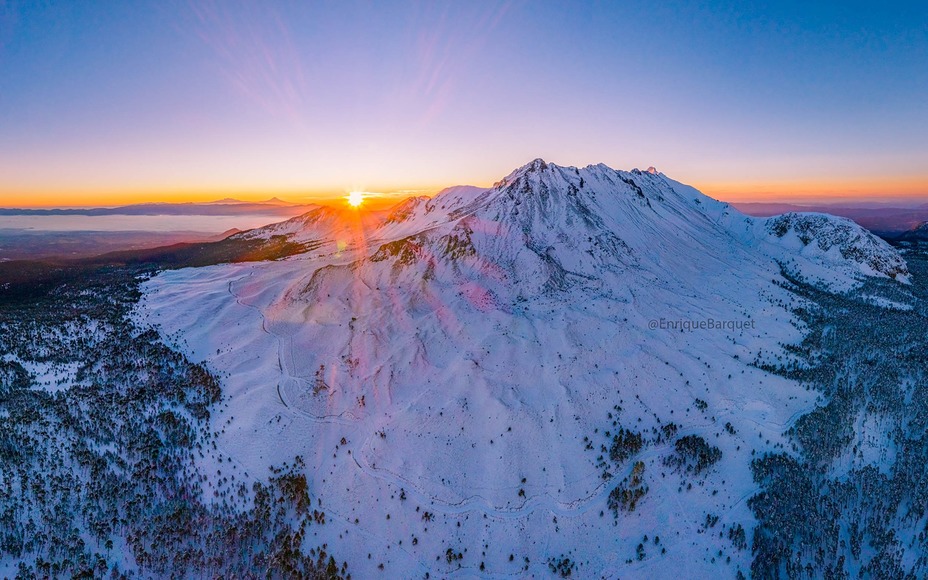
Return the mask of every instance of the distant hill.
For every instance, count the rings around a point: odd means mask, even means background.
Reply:
[[[850,219],[867,229],[884,237],[895,237],[916,227],[920,224],[928,221],[928,204],[913,208],[893,207],[851,207],[839,205],[822,205],[818,206],[775,203],[732,203],[731,205],[744,213],[757,217],[767,217],[792,212],[808,212],[825,213]]]
[[[895,238],[897,241],[918,242],[928,242],[928,221],[926,221],[909,230],[902,233]]]

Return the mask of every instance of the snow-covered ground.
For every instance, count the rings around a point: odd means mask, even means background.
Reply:
[[[803,332],[784,307],[796,299],[777,284],[782,266],[841,290],[870,274],[907,281],[904,261],[884,243],[848,221],[810,213],[763,220],[748,217],[654,171],[618,172],[601,165],[577,169],[534,161],[489,189],[453,188],[431,199],[410,199],[387,215],[323,209],[243,236],[289,235],[294,240],[323,242],[311,252],[280,261],[167,271],[147,282],[138,316],[194,359],[219,372],[227,405],[213,418],[220,453],[251,478],[267,478],[270,467],[303,456],[314,500],[326,514],[326,525],[311,528],[306,547],[326,543],[338,561],[347,560],[354,577],[517,577],[548,574],[549,559],[571,558],[579,577],[698,577],[733,574],[750,566],[750,549],[737,550],[722,531],[741,523],[751,538],[752,516],[745,502],[757,489],[748,470],[753,454],[785,445],[784,430],[816,404],[814,393],[750,365],[760,351],[775,356],[781,344],[798,342]],[[666,465],[677,438],[696,434],[723,452],[720,460],[698,476]],[[641,460],[647,492],[632,511],[610,512],[607,497]],[[603,450],[620,427],[641,434],[645,443],[630,459],[615,464]],[[217,474],[218,457],[204,459],[203,472]],[[670,422],[678,428],[675,437],[657,437]],[[879,424],[862,417],[862,426],[879,433]]]

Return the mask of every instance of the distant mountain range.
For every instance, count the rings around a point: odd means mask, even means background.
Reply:
[[[0,208],[0,216],[64,216],[151,215],[186,215],[211,216],[253,214],[265,214],[270,216],[287,217],[300,215],[319,206],[312,204],[296,204],[283,201],[275,197],[264,201],[250,202],[228,198],[212,202],[196,203],[147,203],[113,207],[85,208]]]
[[[81,208],[0,208],[0,216],[162,216],[167,215],[188,216],[231,216],[249,214],[258,214],[286,218],[299,216],[321,207],[316,204],[295,204],[274,197],[264,201],[252,202],[226,198],[210,202],[190,203],[144,203],[113,207]],[[757,217],[768,217],[791,212],[804,212],[825,213],[850,219],[867,229],[884,237],[894,238],[928,221],[928,203],[912,207],[893,207],[875,204],[833,205],[807,205],[760,202],[740,202],[730,204],[746,214]]]
[[[204,242],[220,240],[242,229],[280,221],[318,209],[318,205],[289,203],[275,197],[264,201],[250,202],[228,198],[206,203],[146,203],[115,207],[79,208],[0,208],[0,261],[25,259],[78,258],[122,250],[133,250],[189,242]],[[114,230],[109,230],[108,223],[119,224]],[[67,221],[68,225],[61,227],[59,220]]]

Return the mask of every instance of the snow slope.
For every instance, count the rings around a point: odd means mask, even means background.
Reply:
[[[229,407],[215,418],[221,451],[252,477],[266,477],[270,469],[299,455],[306,459],[313,497],[325,511],[327,524],[311,529],[306,547],[323,544],[358,577],[517,577],[549,574],[549,564],[569,557],[577,577],[674,577],[680,569],[697,578],[748,570],[751,554],[728,540],[727,529],[741,523],[750,535],[753,520],[744,502],[756,490],[748,468],[753,454],[783,445],[783,431],[816,401],[797,384],[765,373],[750,364],[760,351],[777,352],[781,343],[798,341],[802,331],[783,307],[795,298],[775,283],[783,267],[841,289],[855,286],[867,275],[907,280],[906,264],[891,247],[845,219],[806,214],[754,219],[652,170],[615,171],[603,165],[574,168],[534,160],[487,189],[456,187],[429,198],[412,198],[381,214],[326,208],[240,236],[322,241],[320,248],[283,261],[169,271],[149,280],[139,314],[187,352],[220,372]],[[721,451],[721,460],[700,472],[673,467],[676,439],[696,434]],[[630,478],[635,462],[642,461],[644,494],[633,511],[609,509],[609,492]],[[642,448],[615,461],[609,458],[610,439],[621,428],[642,435]],[[204,471],[218,471],[207,457]]]

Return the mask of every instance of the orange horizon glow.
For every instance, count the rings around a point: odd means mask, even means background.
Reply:
[[[136,204],[177,203],[210,203],[228,199],[243,202],[263,202],[274,198],[290,204],[334,204],[346,200],[353,190],[302,191],[269,189],[258,192],[251,190],[225,190],[209,188],[198,190],[167,190],[91,191],[60,191],[0,192],[0,208],[31,209],[116,207]],[[387,190],[380,192],[361,191],[365,206],[380,207],[397,203],[411,196],[425,195],[430,196],[440,191],[441,186],[419,189]]]
[[[840,200],[887,201],[928,197],[928,119],[921,82],[928,42],[922,21],[901,10],[847,10],[841,6],[768,6],[762,11],[709,2],[655,12],[650,4],[596,2],[579,11],[568,2],[502,2],[321,3],[180,2],[184,10],[165,10],[157,3],[120,3],[119,11],[103,3],[0,2],[0,107],[0,207],[102,207],[140,203],[208,202],[228,197],[250,202],[279,197],[293,203],[339,203],[351,191],[386,192],[366,197],[365,209],[461,184],[489,185],[538,156],[564,166],[602,163],[620,169],[651,166],[720,200],[825,203]]]
[[[831,181],[824,180],[756,182],[728,183],[692,183],[693,187],[713,198],[729,202],[831,203],[845,201],[864,201],[879,202],[912,201],[922,199],[928,200],[928,177],[912,179],[871,179]]]
[[[229,199],[246,202],[260,202],[275,198],[291,204],[335,204],[349,200],[350,195],[359,194],[365,207],[372,209],[383,209],[412,196],[432,196],[445,187],[432,185],[406,188],[350,188],[322,190],[266,189],[179,188],[110,190],[0,191],[0,208],[69,208],[110,207],[146,203],[206,203]],[[690,182],[678,175],[667,175],[692,186],[709,196],[726,202],[809,203],[830,203],[846,201],[868,201],[883,202],[928,200],[928,177],[887,179],[781,181],[755,182]],[[493,183],[483,180],[471,180],[471,184],[487,187]]]

